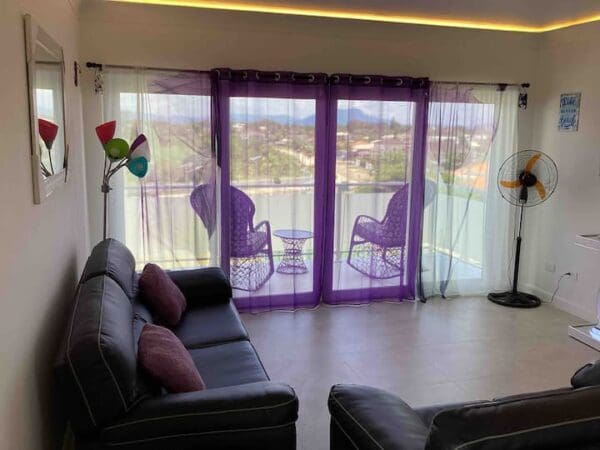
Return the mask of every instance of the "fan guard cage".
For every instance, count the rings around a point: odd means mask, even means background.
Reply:
[[[515,153],[505,160],[499,170],[497,182],[498,188],[503,198],[511,204],[517,206],[533,207],[547,200],[552,194],[556,188],[558,180],[558,172],[557,167],[553,160],[546,154],[537,150],[526,150]],[[537,155],[541,155],[531,169],[531,173],[544,185],[546,193],[544,199],[540,196],[538,190],[532,187],[528,187],[528,200],[523,206],[520,201],[520,194],[521,188],[509,188],[502,185],[500,181],[507,180],[517,180],[526,167],[528,162]]]

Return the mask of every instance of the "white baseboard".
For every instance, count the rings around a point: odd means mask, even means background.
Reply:
[[[551,306],[580,318],[587,323],[591,323],[596,321],[596,311],[590,311],[571,301],[559,295],[556,295],[553,302],[549,305]],[[550,302],[553,294],[530,284],[520,284],[526,292],[530,292],[539,297],[546,302]]]

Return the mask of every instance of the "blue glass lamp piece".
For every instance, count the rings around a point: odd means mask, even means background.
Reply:
[[[127,163],[127,167],[132,174],[139,178],[143,178],[147,174],[148,168],[148,160],[143,156],[132,159]]]

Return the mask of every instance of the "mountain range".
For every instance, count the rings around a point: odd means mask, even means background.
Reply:
[[[286,115],[273,115],[267,116],[259,114],[253,114],[237,113],[235,112],[231,114],[231,119],[233,123],[254,123],[265,120],[269,120],[281,124],[290,124],[300,126],[307,126],[314,125],[316,117],[314,114],[309,116],[301,117],[294,117]],[[380,122],[380,118],[367,114],[363,110],[354,108],[346,110],[339,110],[337,116],[337,121],[339,125],[347,125],[349,120],[368,123],[376,123]]]

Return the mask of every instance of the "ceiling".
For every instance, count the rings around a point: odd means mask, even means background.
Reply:
[[[473,28],[531,32],[542,32],[588,22],[600,21],[600,0],[284,0],[242,0],[224,1],[202,0],[110,0],[114,1],[153,4],[162,4],[215,9],[250,11],[269,13],[332,17],[351,19]]]

